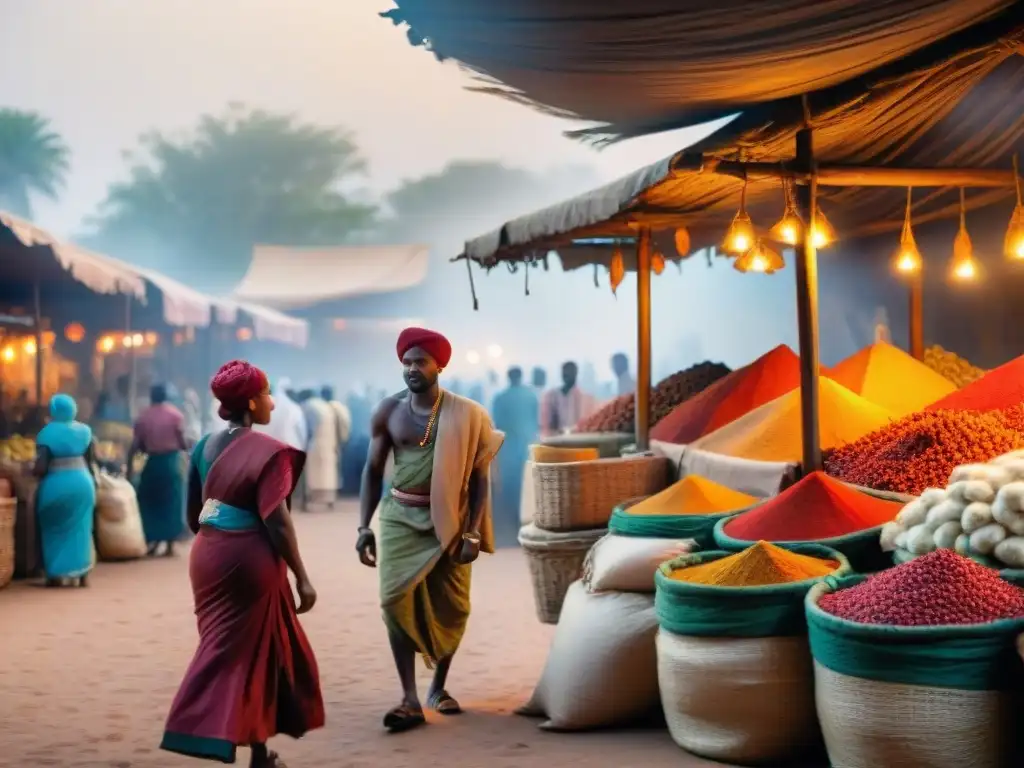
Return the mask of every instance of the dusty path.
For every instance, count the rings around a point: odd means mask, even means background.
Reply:
[[[698,768],[717,765],[690,757],[674,745],[663,730],[568,735],[545,733],[510,712],[527,698],[542,668],[553,630],[535,619],[526,568],[520,552],[506,551],[484,559],[473,576],[474,615],[462,651],[453,668],[450,688],[471,712],[402,736],[384,736],[379,723],[383,712],[397,702],[397,690],[376,602],[375,572],[360,566],[353,553],[354,510],[298,516],[300,541],[319,594],[319,604],[304,622],[319,658],[327,707],[327,727],[298,742],[280,738],[275,745],[293,768],[405,768],[433,762],[448,768],[517,768],[584,764],[622,768]],[[100,565],[88,590],[50,590],[18,583],[0,592],[0,766],[171,768],[203,764],[157,750],[164,717],[194,647],[195,633],[184,553],[176,559]]]

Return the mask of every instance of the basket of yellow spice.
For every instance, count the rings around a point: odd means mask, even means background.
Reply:
[[[849,563],[841,552],[814,543],[782,547],[761,541],[738,553],[715,551],[687,555],[662,564],[656,577],[656,611],[660,627],[657,639],[658,674],[663,708],[672,738],[681,747],[703,757],[730,763],[759,763],[791,760],[822,747],[815,707],[813,670],[803,603],[808,590],[827,576],[849,574]]]

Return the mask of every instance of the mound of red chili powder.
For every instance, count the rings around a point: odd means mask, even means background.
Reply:
[[[851,483],[875,489],[917,495],[929,487],[945,487],[952,469],[962,464],[986,462],[1004,453],[1024,447],[1024,436],[1014,428],[1023,422],[1016,411],[1008,411],[1012,418],[1001,412],[978,413],[966,411],[927,411],[910,415],[853,442],[827,452],[824,458],[825,469],[828,474]]]
[[[728,521],[723,527],[723,532],[734,538],[750,541],[810,541],[840,536],[881,525],[894,519],[902,506],[897,503],[878,499],[851,488],[821,472],[816,472],[808,475],[779,495]]]
[[[1005,409],[1024,403],[1024,356],[1020,356],[989,372],[977,380],[937,401],[927,408],[931,411],[950,409],[976,411],[980,412]]]
[[[823,596],[818,604],[821,609],[841,618],[860,623],[902,626],[971,625],[1024,616],[1024,590],[1001,579],[998,573],[952,551],[940,549],[886,571],[871,576],[858,585]]]

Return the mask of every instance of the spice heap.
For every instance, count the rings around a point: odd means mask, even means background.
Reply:
[[[723,426],[799,386],[799,358],[788,346],[781,345],[752,362],[717,381],[699,394],[685,401],[662,418],[654,420],[651,435],[653,439],[676,444],[687,444]]]
[[[681,403],[700,393],[730,373],[730,369],[721,363],[703,362],[667,377],[651,390],[651,423],[655,424]],[[582,433],[632,432],[635,427],[635,398],[633,393],[617,397],[577,424],[574,431]]]
[[[763,541],[761,541],[741,552],[708,562],[673,571],[670,577],[674,580],[689,583],[725,587],[746,587],[775,585],[796,582],[825,576],[834,572],[839,566],[839,562],[797,554]]]
[[[923,626],[980,624],[1003,619],[1024,617],[1024,590],[1001,579],[997,573],[949,550],[940,550],[869,577],[858,585],[823,596],[818,604],[821,609],[840,618],[862,623],[899,626]]]
[[[967,386],[985,375],[985,371],[973,365],[968,361],[938,345],[933,345],[924,350],[923,363],[959,388]]]
[[[929,406],[928,410],[933,411],[950,409],[982,412],[1007,409],[1024,403],[1024,356],[1021,356],[991,371],[972,383]]]
[[[864,436],[852,443],[827,452],[824,458],[825,469],[828,474],[851,483],[875,489],[919,495],[928,487],[943,487],[952,471],[961,464],[985,462],[999,455],[1024,446],[1024,436],[1014,429],[1003,413],[977,413],[948,410],[913,414]]]
[[[719,514],[743,509],[757,502],[756,498],[734,490],[703,477],[695,475],[688,475],[664,490],[630,507],[627,512],[632,515],[684,515]]]
[[[1015,451],[997,458],[988,464],[971,464],[958,467],[953,471],[945,489],[930,488],[902,508],[894,521],[883,528],[880,543],[883,551],[897,551],[916,556],[924,555],[937,549],[952,549],[962,555],[991,557],[1003,564],[1016,568],[1024,568],[1024,451]]]
[[[811,541],[841,536],[882,525],[893,520],[901,509],[898,503],[875,498],[847,486],[821,472],[815,472],[806,476],[785,491],[751,510],[728,521],[723,527],[723,533],[740,540]]]
[[[871,402],[884,408],[898,418],[917,411],[955,391],[956,386],[924,364],[902,350],[888,343],[878,342],[845,359],[827,373],[830,378]]]
[[[782,462],[796,462],[802,459],[801,411],[800,390],[796,389],[740,418],[693,443],[693,447],[715,453],[752,460]],[[852,442],[890,422],[892,418],[888,411],[868,401],[829,379],[822,377],[819,384],[819,430],[822,448],[829,448]]]

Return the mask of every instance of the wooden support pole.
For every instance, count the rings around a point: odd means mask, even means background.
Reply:
[[[128,407],[130,418],[134,424],[136,416],[137,386],[137,357],[134,342],[132,338],[132,302],[134,297],[130,294],[126,294],[125,315],[125,333],[129,343],[128,350],[129,367],[128,400]]]
[[[909,345],[911,355],[918,360],[923,360],[924,349],[923,332],[923,275],[921,269],[909,277]]]
[[[635,396],[635,426],[636,448],[638,452],[649,451],[650,413],[650,400],[652,371],[651,338],[652,325],[651,316],[651,230],[645,226],[640,232],[637,247],[637,372]]]
[[[796,199],[799,215],[803,222],[801,241],[797,244],[795,268],[798,330],[799,336],[803,469],[806,474],[823,468],[820,441],[819,418],[819,378],[818,285],[816,251],[811,234],[811,227],[815,219],[817,200],[817,187],[814,170],[813,139],[810,127],[802,129],[797,135],[796,161],[800,170],[807,175],[809,182],[796,188]]]
[[[44,360],[43,337],[41,303],[41,279],[37,272],[33,287],[33,323],[36,353],[35,358],[35,400],[37,408],[43,408],[44,378]]]

